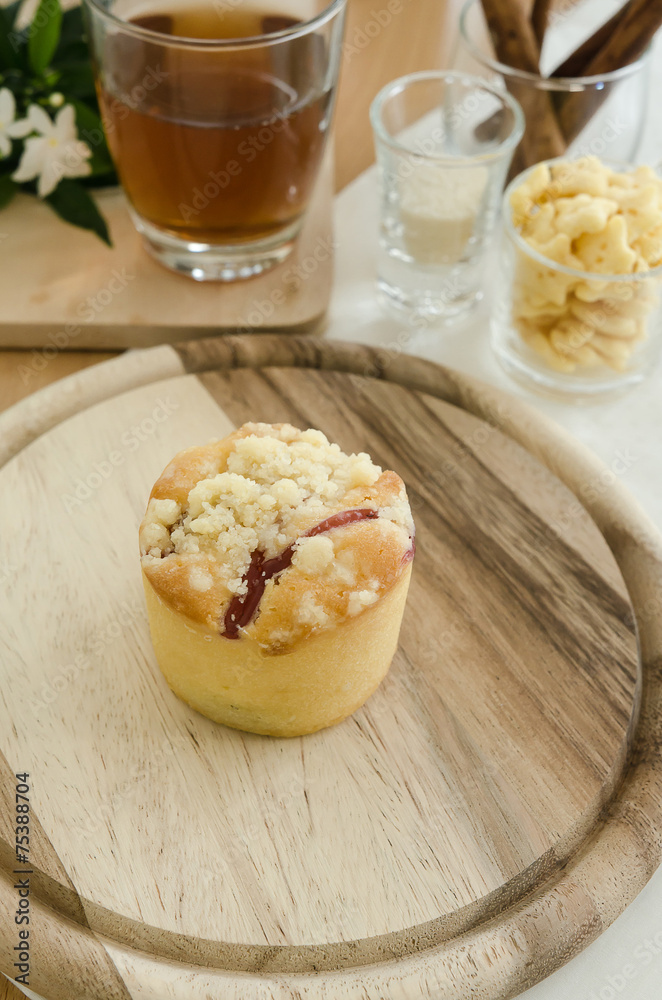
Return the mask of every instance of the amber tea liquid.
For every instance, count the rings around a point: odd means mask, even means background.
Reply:
[[[287,15],[245,4],[234,8],[207,6],[157,9],[128,21],[174,39],[171,46],[138,34],[106,37],[99,94],[108,140],[124,189],[139,217],[179,239],[202,244],[233,246],[269,238],[296,226],[308,202],[322,156],[331,103],[331,88],[320,84],[320,63],[327,57],[324,39],[314,33],[274,44],[223,49],[174,43],[176,39],[242,39],[277,32],[298,23]]]

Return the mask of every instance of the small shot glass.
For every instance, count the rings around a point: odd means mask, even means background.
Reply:
[[[376,97],[370,110],[381,186],[381,211],[377,285],[386,302],[408,312],[449,319],[462,315],[481,298],[486,252],[497,221],[501,194],[512,155],[523,133],[523,114],[515,99],[481,79],[464,74],[436,71],[415,73],[390,82]]]
[[[614,274],[578,270],[545,257],[527,242],[513,223],[511,193],[526,182],[534,167],[515,177],[503,194],[503,239],[500,251],[500,268],[491,322],[491,345],[501,367],[523,387],[560,399],[587,402],[618,394],[643,380],[657,365],[662,345],[662,265],[644,271]],[[546,161],[551,166],[564,161]],[[622,164],[619,169],[627,170],[630,165]]]

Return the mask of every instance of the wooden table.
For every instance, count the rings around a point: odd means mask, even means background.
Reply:
[[[368,116],[370,102],[380,88],[388,81],[411,71],[443,66],[456,26],[446,26],[446,0],[349,0],[345,47],[335,124],[336,164],[336,188],[340,190],[371,164],[374,158],[372,138]],[[6,408],[33,392],[71,373],[110,358],[112,353],[64,351],[46,360],[40,352],[22,351],[0,351],[0,409]]]

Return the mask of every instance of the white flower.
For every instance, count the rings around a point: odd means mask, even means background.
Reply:
[[[32,130],[31,126],[26,130],[25,121],[15,122],[16,105],[13,93],[7,88],[1,88],[0,93],[0,157],[6,157],[11,153],[11,138],[22,138]]]
[[[91,166],[87,161],[93,154],[86,143],[78,139],[73,105],[68,104],[61,108],[53,122],[46,112],[39,106],[33,104],[28,107],[27,118],[15,124],[27,129],[24,135],[34,131],[39,134],[26,139],[24,151],[17,169],[11,178],[20,183],[38,178],[37,190],[40,197],[45,197],[51,193],[62,179],[87,176],[91,173]]]

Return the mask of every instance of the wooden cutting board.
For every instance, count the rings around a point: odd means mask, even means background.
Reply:
[[[659,748],[662,725],[662,551],[659,537],[598,461],[524,404],[429,362],[382,351],[303,338],[261,336],[210,340],[131,353],[66,380],[17,405],[0,419],[0,514],[4,596],[0,608],[3,676],[0,704],[0,972],[12,976],[18,879],[30,878],[31,932],[30,988],[49,1000],[287,1000],[408,1000],[425,996],[504,1000],[548,974],[596,937],[645,884],[662,855],[662,783]],[[416,520],[418,549],[399,649],[387,679],[362,710],[339,726],[301,739],[277,740],[230,731],[198,715],[172,695],[154,663],[143,603],[135,535],[151,485],[176,450],[223,434],[248,419],[318,426],[347,450],[364,450],[406,480]],[[29,772],[30,865],[15,862],[15,775]]]
[[[47,206],[35,198],[20,194],[0,216],[0,347],[103,350],[145,346],[199,337],[221,330],[249,333],[258,330],[314,331],[322,328],[333,281],[334,240],[332,214],[333,176],[333,145],[329,143],[306,217],[289,259],[257,278],[230,283],[214,282],[200,283],[167,270],[150,257],[132,223],[123,193],[118,187],[100,191],[95,197],[109,225],[113,244],[110,248],[94,235],[64,223]]]

